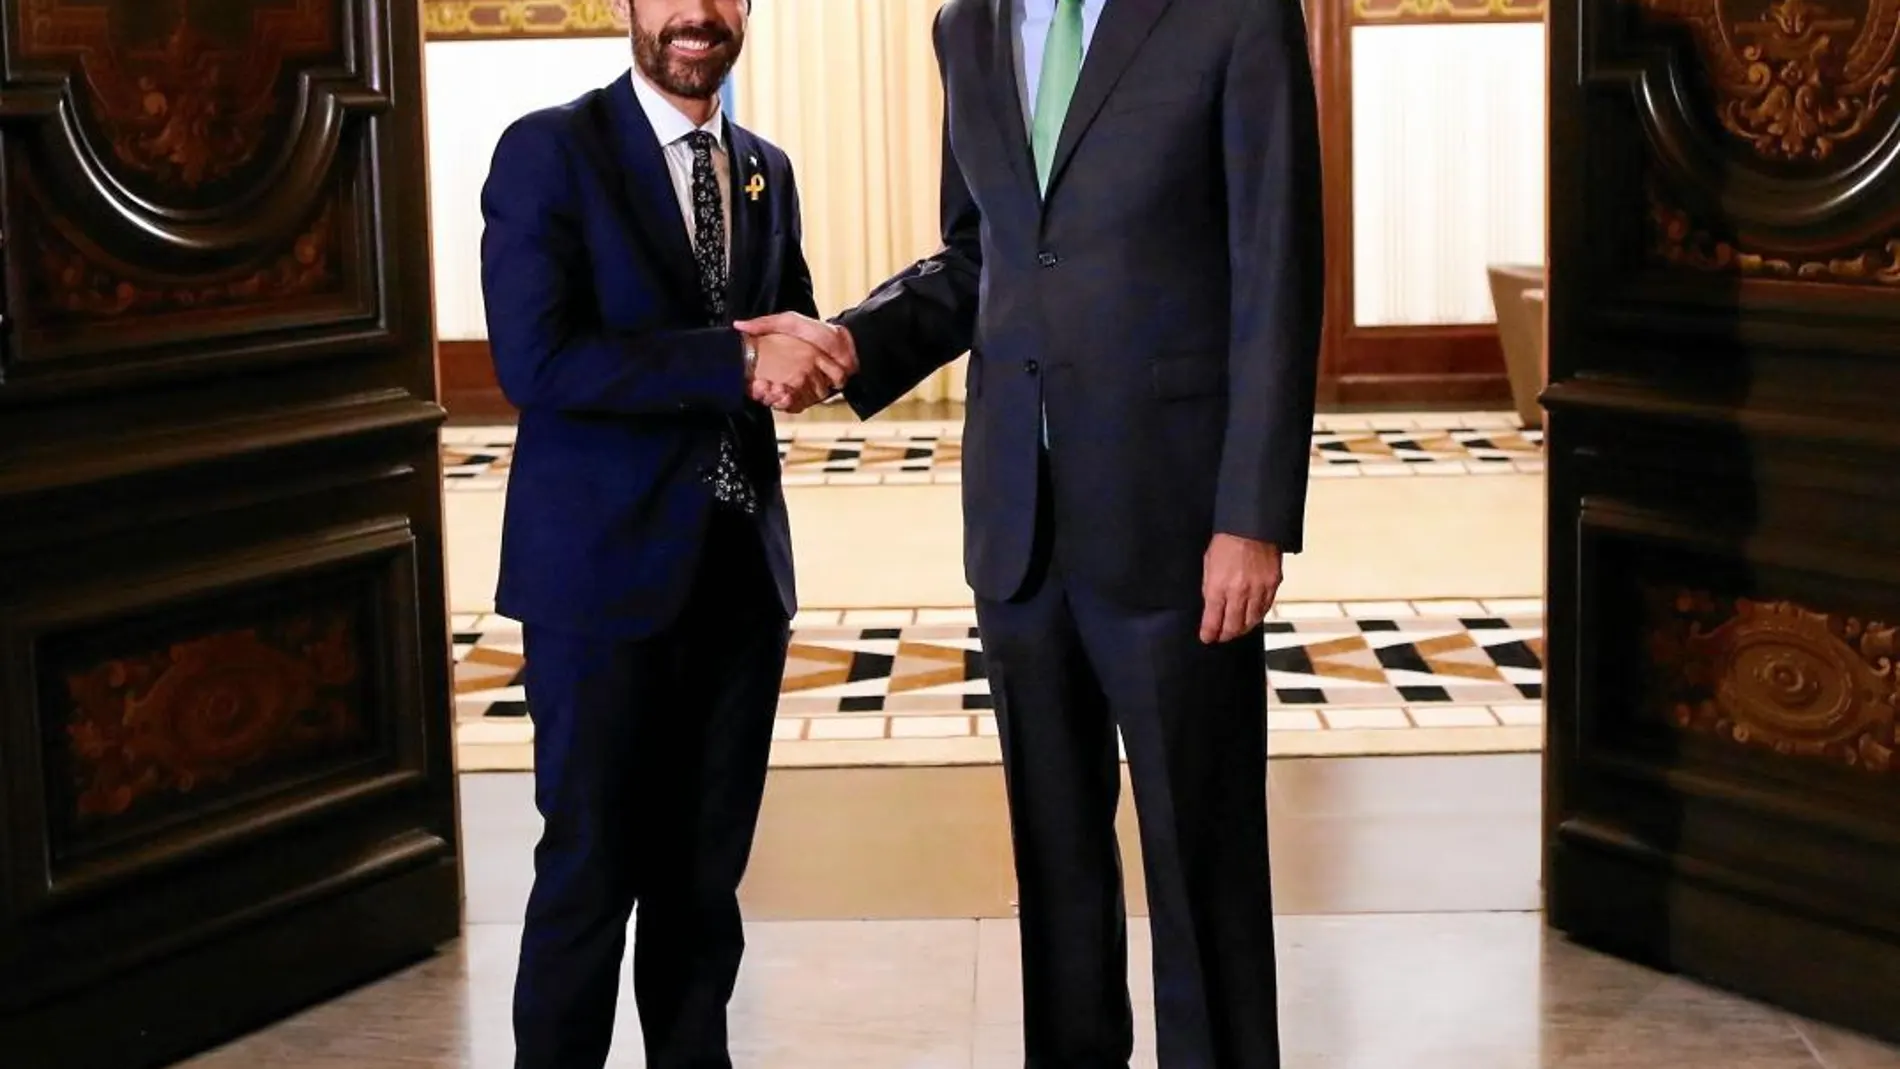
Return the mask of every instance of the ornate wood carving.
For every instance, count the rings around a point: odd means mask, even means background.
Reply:
[[[1670,269],[1772,282],[1884,287],[1900,284],[1900,215],[1876,197],[1887,162],[1875,149],[1900,121],[1893,97],[1900,70],[1900,0],[1629,0],[1641,17],[1621,32],[1608,30],[1608,19],[1585,31],[1606,41],[1591,61],[1597,75],[1639,82],[1639,112],[1649,137],[1647,256],[1650,262]],[[1664,36],[1680,32],[1680,46],[1664,47]]]
[[[1828,160],[1840,146],[1870,131],[1888,100],[1900,71],[1895,54],[1900,35],[1900,1],[1864,0],[1864,9],[1854,10],[1830,0],[1651,0],[1637,0],[1651,15],[1684,25],[1692,32],[1705,74],[1716,100],[1719,125],[1762,158],[1777,161]]]
[[[174,195],[241,174],[259,160],[261,148],[287,134],[295,111],[294,82],[299,68],[341,61],[335,0],[263,0],[215,6],[173,0],[90,3],[79,0],[22,0],[20,59],[29,64],[61,64],[77,74],[75,95],[120,179],[142,183],[142,192]]]
[[[1792,602],[1720,597],[1699,589],[1648,590],[1647,648],[1651,701],[1679,730],[1736,744],[1883,773],[1895,772],[1896,718],[1900,716],[1899,629],[1887,623],[1816,611]]]
[[[1372,24],[1470,22],[1538,22],[1544,18],[1547,0],[1351,0],[1351,10],[1353,22]]]
[[[182,0],[137,5],[81,3],[76,0],[24,0],[21,58],[27,60],[77,60],[86,87],[81,99],[119,165],[161,187],[197,188],[209,180],[227,177],[252,162],[284,107],[283,86],[286,62],[334,59],[338,44],[336,15],[329,0],[281,0],[198,9]]]
[[[40,269],[28,275],[29,290],[35,293],[40,322],[51,326],[77,321],[182,314],[242,306],[268,306],[341,291],[353,264],[341,224],[351,214],[340,196],[325,204],[308,226],[286,243],[286,247],[254,264],[240,264],[237,271],[204,278],[156,276],[115,260],[51,213],[28,225],[28,243]]]
[[[515,37],[617,37],[628,33],[627,22],[615,13],[611,0],[424,0],[425,28],[431,40],[476,40]]]
[[[164,807],[169,798],[222,789],[280,766],[349,751],[365,739],[367,727],[363,706],[366,674],[359,623],[348,609],[332,607],[317,611],[281,613],[251,626],[221,630],[103,659],[64,673],[68,705],[64,725],[73,793],[73,821],[81,829],[138,811]]]
[[[1855,285],[1900,286],[1900,237],[1888,238],[1876,248],[1852,250],[1833,256],[1764,253],[1739,247],[1734,243],[1716,236],[1698,224],[1687,212],[1673,206],[1652,185],[1649,218],[1652,256],[1665,264],[1702,272],[1739,274],[1744,277]]]
[[[344,0],[242,0],[214,5],[188,0],[13,0],[4,89],[12,99],[0,118],[0,136],[7,140],[5,219],[10,331],[0,339],[0,396],[47,379],[54,390],[75,359],[104,358],[86,369],[86,381],[104,385],[122,376],[162,374],[170,366],[210,369],[257,359],[257,346],[238,343],[228,357],[218,340],[238,337],[255,324],[351,332],[359,339],[378,329],[376,279],[394,216],[372,213],[364,189],[375,181],[376,115],[390,104],[385,90],[359,65],[382,53],[368,37],[382,26],[381,18],[347,17]]]

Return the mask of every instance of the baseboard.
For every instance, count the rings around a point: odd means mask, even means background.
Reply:
[[[1322,402],[1334,404],[1509,406],[1511,393],[1497,327],[1491,323],[1411,326],[1352,327],[1338,331],[1329,340],[1321,383]]]
[[[496,376],[489,343],[485,340],[446,340],[438,342],[438,367],[442,400],[451,420],[461,422],[511,422],[518,413],[504,396]]]
[[[1329,406],[1363,406],[1387,409],[1456,409],[1460,408],[1507,409],[1513,405],[1509,379],[1504,374],[1478,373],[1406,374],[1408,375],[1375,374],[1342,376],[1331,384]]]

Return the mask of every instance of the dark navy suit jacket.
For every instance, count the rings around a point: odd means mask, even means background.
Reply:
[[[742,338],[727,325],[709,326],[687,230],[659,143],[626,75],[566,105],[530,114],[511,125],[500,140],[483,193],[482,275],[491,347],[502,391],[521,413],[504,523],[497,609],[512,619],[571,632],[635,639],[657,632],[675,620],[690,592],[715,503],[702,475],[715,461],[722,427],[737,426],[750,473],[764,504],[758,526],[786,613],[795,612],[791,551],[771,412],[748,399]],[[810,273],[802,252],[798,198],[789,161],[780,150],[730,122],[727,137],[731,176],[731,319],[791,311],[815,315]]]
[[[949,0],[937,19],[935,39],[947,100],[942,249],[890,281],[841,319],[858,343],[862,369],[845,394],[861,415],[883,408],[939,366],[970,349],[964,467],[967,572],[978,595],[995,601],[1015,595],[1030,573],[1043,485],[1038,475],[1045,409],[1055,550],[1072,579],[1132,608],[1190,608],[1201,604],[1203,556],[1213,533],[1223,532],[1301,549],[1323,296],[1319,149],[1313,85],[1299,0],[1113,0],[1097,24],[1060,138],[1047,196],[1040,195],[1016,71],[1010,0]]]

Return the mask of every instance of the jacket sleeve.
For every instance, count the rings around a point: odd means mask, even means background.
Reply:
[[[860,356],[860,371],[845,388],[845,398],[859,415],[867,418],[903,397],[928,376],[969,350],[974,340],[981,272],[980,214],[952,147],[947,118],[944,126],[940,202],[943,247],[876,288],[864,302],[839,317],[838,322],[851,332]],[[933,33],[940,71],[943,51],[942,13],[940,9]]]
[[[485,227],[481,244],[482,280],[490,343],[501,389],[519,410],[547,409],[629,415],[692,411],[737,412],[747,399],[742,337],[730,328],[663,330],[634,334],[609,332],[599,323],[591,268],[582,237],[568,155],[556,125],[530,117],[511,126],[499,142],[481,198]]]
[[[1249,0],[1225,78],[1223,150],[1229,200],[1229,234],[1233,291],[1229,361],[1230,401],[1216,501],[1215,527],[1220,532],[1277,544],[1286,553],[1302,549],[1323,306],[1324,261],[1319,140],[1313,82],[1301,8],[1290,0]]]

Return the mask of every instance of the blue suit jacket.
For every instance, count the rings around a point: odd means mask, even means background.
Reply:
[[[758,525],[787,615],[795,611],[790,542],[771,412],[747,398],[742,338],[728,326],[709,326],[687,232],[656,136],[625,76],[566,105],[530,114],[511,125],[500,140],[483,193],[482,275],[491,346],[501,389],[521,414],[503,532],[497,610],[520,621],[580,633],[639,639],[673,622],[690,592],[714,503],[702,474],[715,462],[722,427],[735,426],[764,507]],[[798,200],[789,161],[779,149],[729,123],[732,191],[730,312],[739,319],[788,310],[815,314],[809,269],[802,254]]]

